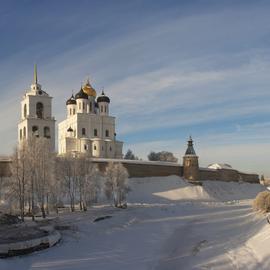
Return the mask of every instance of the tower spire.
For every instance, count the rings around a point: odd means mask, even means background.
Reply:
[[[37,66],[38,65],[34,64],[34,83],[37,84],[38,83],[37,74]]]

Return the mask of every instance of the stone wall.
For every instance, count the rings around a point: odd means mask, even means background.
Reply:
[[[115,160],[115,162],[121,162],[128,171],[130,177],[148,177],[161,176],[178,175],[182,176],[183,174],[183,167],[178,164],[174,163],[166,162],[153,162],[139,161],[119,160]],[[105,169],[108,163],[109,162],[104,159],[94,159],[93,162],[97,164],[98,164],[99,168],[101,171],[105,171]]]
[[[200,168],[200,181],[210,180],[215,181],[232,181],[236,182],[241,181],[252,183],[259,183],[259,176],[256,174],[249,174],[240,172],[236,170],[231,169],[218,169],[216,170],[214,169]]]
[[[118,159],[120,160],[114,160],[114,162],[122,162],[127,169],[129,173],[130,177],[146,177],[163,176],[176,175],[183,176],[183,166],[175,163],[165,162],[138,161],[133,161]],[[241,181],[253,183],[259,183],[259,176],[256,174],[248,174],[236,171],[238,170],[218,169],[219,170],[204,168],[200,168],[199,171],[200,181],[210,180],[215,181],[234,181],[236,182]],[[10,170],[10,161],[4,160],[6,161],[0,161],[0,177],[9,177],[11,173]],[[94,163],[98,164],[100,170],[104,172],[107,165],[110,160],[102,159],[93,159]]]

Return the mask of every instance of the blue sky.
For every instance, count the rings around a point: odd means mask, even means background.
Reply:
[[[25,1],[0,1],[0,86],[1,154],[10,154],[16,142],[21,97],[32,81],[34,63],[38,64],[39,80],[45,90],[53,96],[54,115],[59,122],[65,118],[65,102],[72,92],[78,91],[82,82],[89,76],[92,84],[99,93],[103,87],[111,99],[111,113],[117,117],[117,137],[125,142],[125,152],[129,147],[140,157],[145,158],[150,151],[169,150],[181,159],[186,147],[186,139],[191,133],[194,138],[196,150],[202,167],[214,162],[226,162],[241,170],[262,173],[270,176],[270,48],[270,1],[205,0],[197,1],[119,1]]]

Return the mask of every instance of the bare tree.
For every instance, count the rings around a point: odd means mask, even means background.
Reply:
[[[39,138],[35,140],[37,153],[36,166],[36,173],[35,190],[37,201],[40,207],[42,214],[43,218],[47,217],[46,216],[45,205],[47,206],[47,212],[48,214],[49,194],[49,189],[51,182],[54,177],[53,175],[54,171],[54,155],[50,150],[50,143],[48,139],[44,138]]]
[[[9,184],[10,189],[9,190],[9,195],[15,199],[14,201],[18,200],[19,207],[21,220],[24,221],[24,219],[25,211],[24,211],[26,195],[27,181],[27,172],[28,174],[27,167],[27,146],[26,142],[23,142],[20,147],[21,148],[16,148],[12,157],[11,170],[12,175]]]
[[[115,207],[121,207],[125,201],[126,199],[126,195],[129,190],[128,183],[128,173],[126,168],[120,163],[116,163],[110,162],[106,168],[105,175],[105,185],[104,187],[107,198],[113,198],[114,203]]]
[[[70,201],[70,208],[73,213],[75,210],[75,204],[77,188],[77,180],[76,173],[75,158],[70,154],[59,158],[57,162],[56,175],[57,173],[57,179],[63,183],[63,188],[65,192],[68,196]]]

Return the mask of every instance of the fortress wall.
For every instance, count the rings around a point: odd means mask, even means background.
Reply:
[[[200,168],[200,180],[203,181],[207,180],[220,181],[232,181],[236,182],[241,181],[252,183],[259,183],[259,176],[256,174],[250,174],[239,172],[236,170],[220,169],[216,170],[210,169]]]
[[[1,160],[0,163],[0,177],[10,177],[11,175],[11,171],[10,167],[11,161],[7,160]]]
[[[183,167],[178,164],[172,163],[165,164],[167,163],[165,162],[146,162],[134,161],[116,160],[116,162],[121,162],[128,171],[130,177],[147,177],[162,176],[177,175],[182,176],[183,174]],[[99,168],[101,171],[105,171],[106,166],[107,166],[109,161],[102,160],[100,161],[96,160],[92,161],[97,164],[98,164]]]
[[[104,172],[106,167],[110,161],[121,162],[127,169],[129,173],[130,177],[146,177],[163,176],[176,175],[183,176],[183,166],[175,163],[165,162],[155,162],[139,161],[117,160],[93,159],[94,163],[98,164],[100,170]],[[256,174],[250,174],[239,172],[235,170],[220,169],[218,170],[203,168],[199,168],[200,176],[200,181],[210,180],[215,181],[242,181],[252,183],[259,183],[259,176]],[[11,173],[10,168],[11,161],[5,160],[0,160],[0,177],[10,177]]]

